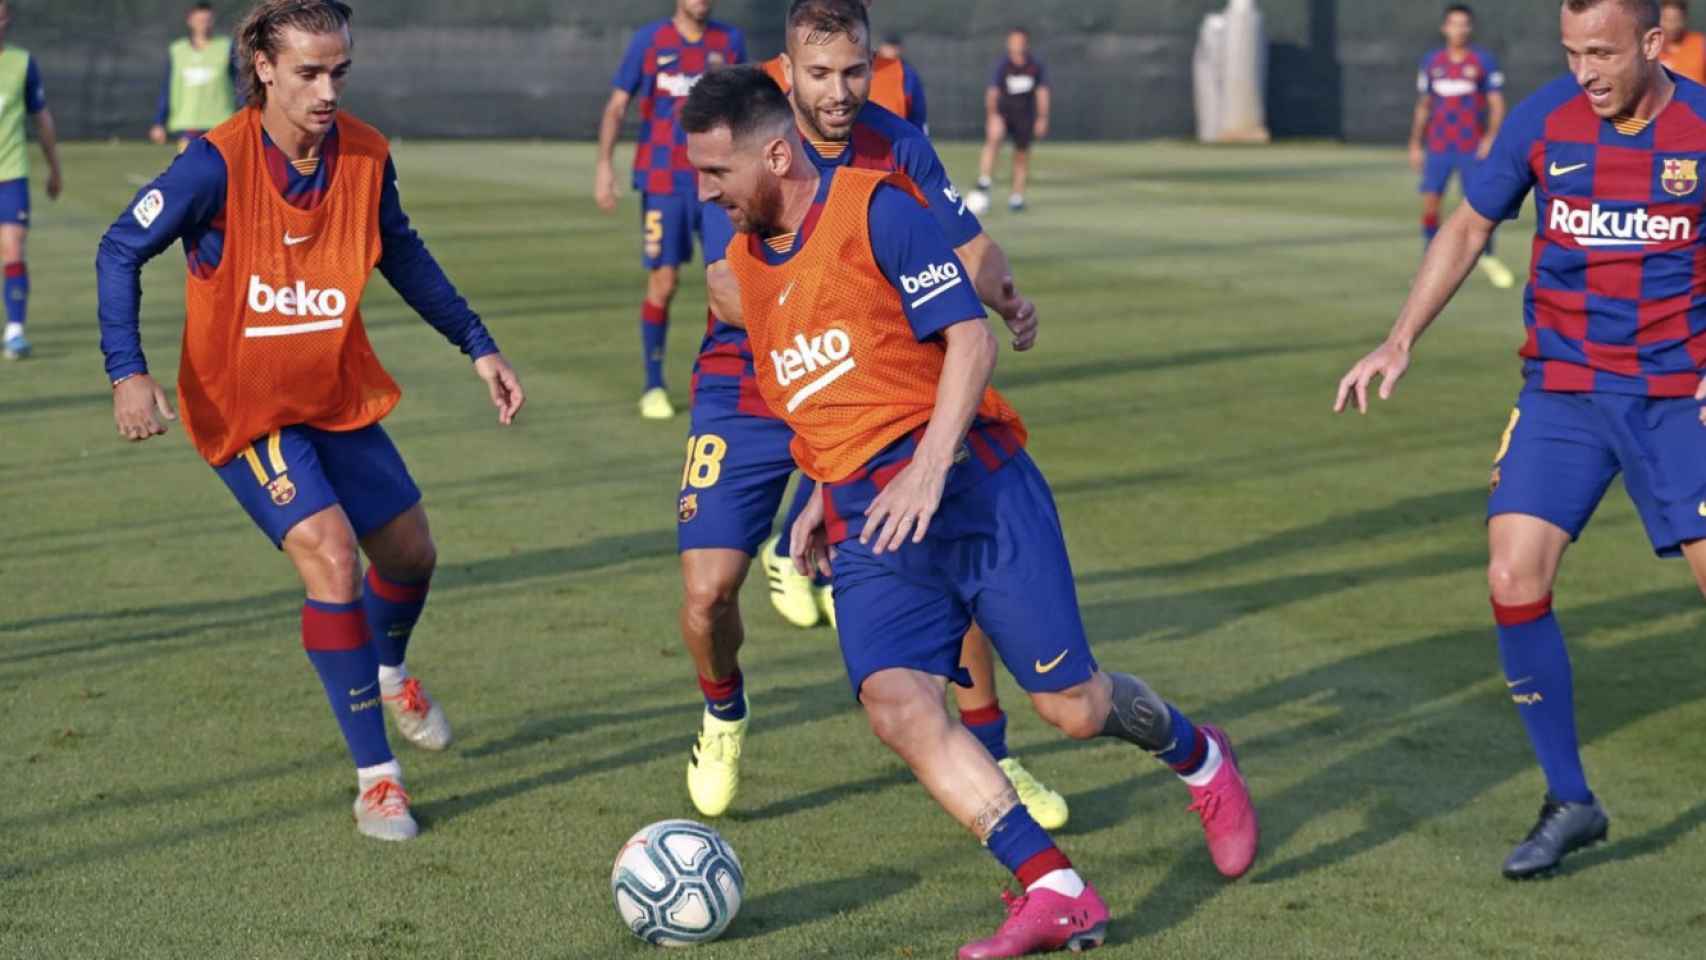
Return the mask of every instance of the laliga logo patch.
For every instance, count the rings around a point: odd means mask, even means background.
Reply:
[[[149,229],[164,209],[165,201],[163,194],[159,189],[153,189],[139,199],[132,211],[133,218],[144,230]]]
[[[1665,160],[1660,183],[1667,193],[1679,197],[1686,197],[1694,193],[1699,186],[1698,159],[1669,158]]]
[[[289,478],[287,474],[282,474],[267,484],[267,489],[275,506],[284,507],[293,502],[297,495],[297,489]]]
[[[687,494],[680,498],[678,509],[678,519],[680,523],[687,523],[695,519],[698,513],[697,494]]]

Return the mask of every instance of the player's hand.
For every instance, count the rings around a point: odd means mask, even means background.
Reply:
[[[609,213],[614,211],[617,206],[616,179],[613,167],[606,164],[599,164],[596,170],[594,196],[598,207],[604,212]]]
[[[867,509],[865,523],[860,538],[861,544],[874,544],[871,551],[877,555],[899,549],[910,538],[912,543],[922,543],[927,533],[930,522],[940,505],[945,486],[947,467],[929,465],[915,458],[894,477]]]
[[[1425,154],[1422,146],[1418,143],[1411,143],[1409,146],[1409,164],[1411,169],[1414,174],[1420,175],[1423,171],[1425,164]]]
[[[1034,126],[1034,138],[1041,140],[1047,137],[1049,129],[1049,119],[1046,117],[1038,117]]]
[[[1703,379],[1694,394],[1694,398],[1698,402],[1706,403],[1706,379]],[[1706,407],[1702,407],[1700,411],[1700,419],[1703,426],[1706,426]]]
[[[1011,275],[1003,278],[1000,300],[995,307],[1013,336],[1012,345],[1016,351],[1025,352],[1034,346],[1038,335],[1039,317],[1034,303],[1018,294]]]
[[[1493,137],[1489,136],[1484,138],[1480,143],[1477,150],[1477,159],[1485,159],[1490,153],[1495,141]]]
[[[493,404],[497,408],[499,422],[504,425],[511,425],[525,402],[525,396],[518,377],[501,353],[493,353],[482,357],[474,362],[476,374],[487,384]]]
[[[113,388],[114,418],[118,433],[128,441],[139,442],[167,432],[166,423],[177,419],[165,392],[150,375],[144,373],[126,379]]]
[[[1335,413],[1343,412],[1353,394],[1359,413],[1366,414],[1368,407],[1368,389],[1373,379],[1378,375],[1382,380],[1378,393],[1381,400],[1389,399],[1410,364],[1409,352],[1390,343],[1385,343],[1356,363],[1340,382],[1334,408]]]
[[[810,499],[790,530],[790,554],[795,570],[803,576],[811,576],[815,573],[820,573],[826,577],[831,575],[832,552],[827,542],[821,486]],[[802,477],[802,482],[810,482]]]
[[[151,142],[157,145],[164,145],[167,141],[167,129],[162,125],[157,124],[151,127],[148,135]]]
[[[56,166],[50,172],[45,184],[45,191],[50,200],[57,200],[61,193],[62,189],[62,181],[61,172]]]

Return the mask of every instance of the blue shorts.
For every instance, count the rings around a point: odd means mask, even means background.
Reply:
[[[648,270],[690,263],[693,259],[694,239],[701,227],[701,203],[695,196],[680,194],[644,194],[642,208],[643,246],[643,265]]]
[[[1445,194],[1454,173],[1459,177],[1460,185],[1466,185],[1468,176],[1479,160],[1474,152],[1438,152],[1428,151],[1426,155],[1419,190],[1420,194]]]
[[[1488,517],[1509,513],[1533,515],[1560,527],[1574,539],[1579,536],[1619,471],[1658,556],[1678,556],[1682,545],[1706,537],[1706,428],[1700,421],[1702,405],[1691,398],[1652,398],[1604,393],[1558,393],[1529,388],[1521,394],[1495,461]]]
[[[735,549],[753,556],[769,536],[790,476],[797,469],[789,447],[794,434],[784,422],[737,412],[730,403],[711,402],[702,395],[695,398],[682,481],[677,508],[679,550],[710,549]]]
[[[358,538],[374,532],[418,503],[422,497],[394,444],[378,424],[352,432],[333,432],[300,425],[287,427],[259,439],[225,465],[214,468],[259,528],[279,547],[294,525],[332,506],[342,506]]]
[[[0,224],[17,224],[27,227],[29,223],[30,211],[30,189],[27,177],[0,182]]]
[[[960,665],[962,642],[973,620],[986,632],[1011,675],[1027,693],[1054,692],[1083,683],[1098,671],[1082,621],[1064,536],[1047,482],[1029,455],[1022,451],[982,482],[943,501],[924,541],[877,557],[855,538],[838,544],[833,564],[837,625],[844,663],[856,698],[866,678],[884,669],[905,668],[945,677],[970,687],[970,676]]]

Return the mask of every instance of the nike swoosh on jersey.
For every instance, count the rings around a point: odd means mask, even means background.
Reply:
[[[284,237],[283,244],[287,247],[298,245],[312,239],[314,235],[307,235],[300,237],[294,237],[288,231]]]
[[[1045,665],[1040,659],[1035,661],[1034,666],[1035,672],[1039,674],[1046,674],[1050,672],[1062,663],[1070,651],[1064,649],[1058,656]]]
[[[789,284],[779,296],[778,301],[778,306],[784,306],[794,287],[797,280]]]
[[[1582,163],[1564,167],[1554,162],[1549,166],[1549,174],[1552,176],[1563,176],[1586,168],[1588,164]]]
[[[377,687],[377,681],[359,689],[351,688],[349,691],[349,697],[361,696]]]

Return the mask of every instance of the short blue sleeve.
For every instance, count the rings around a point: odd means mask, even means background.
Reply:
[[[28,61],[26,74],[24,99],[27,112],[33,115],[39,113],[47,107],[44,84],[35,58],[31,56]]]
[[[730,47],[731,65],[743,64],[747,62],[748,56],[744,32],[737,28],[730,28]]]
[[[1545,114],[1531,99],[1520,105],[1502,127],[1488,156],[1473,168],[1465,183],[1465,199],[1477,213],[1492,221],[1513,220],[1518,214],[1525,198],[1536,182],[1532,161],[1532,150],[1544,134]]]
[[[612,87],[632,95],[639,91],[644,81],[644,68],[646,55],[655,32],[651,26],[636,32],[612,81]]]
[[[1483,70],[1480,80],[1480,91],[1488,94],[1502,91],[1505,84],[1505,76],[1495,55],[1488,51],[1482,50],[1480,54]]]
[[[921,129],[928,129],[928,112],[925,90],[921,78],[911,64],[903,61],[903,88],[908,101],[908,114],[906,118],[909,122]]]
[[[929,203],[929,210],[952,248],[958,248],[984,232],[981,225],[950,181],[934,148],[926,138],[915,134],[895,141],[892,150],[897,165],[918,187]]]
[[[871,199],[869,226],[872,250],[879,268],[899,293],[905,314],[917,340],[924,341],[957,323],[986,316],[964,268],[934,220],[914,198],[898,188],[886,184],[879,187]]]
[[[726,259],[726,251],[736,232],[726,210],[717,203],[705,202],[703,206],[701,220],[701,243],[707,268]]]

